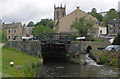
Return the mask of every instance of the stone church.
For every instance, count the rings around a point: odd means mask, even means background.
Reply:
[[[80,7],[75,8],[77,9],[73,11],[67,15],[66,14],[66,6],[62,7],[62,4],[60,7],[56,7],[54,4],[54,29],[56,29],[57,33],[70,33],[76,31],[70,28],[72,27],[70,27],[73,22],[74,22],[76,18],[78,18],[86,16],[86,19],[92,19],[95,23],[94,22],[94,27],[98,29],[98,20],[94,17],[89,14],[88,14],[83,11],[78,8]],[[98,31],[97,32],[98,34]]]

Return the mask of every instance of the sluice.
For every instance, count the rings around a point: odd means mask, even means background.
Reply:
[[[65,45],[63,44],[44,44],[46,45],[42,45],[42,51],[41,49],[42,53],[42,56],[44,60],[65,60],[66,56],[66,52]]]

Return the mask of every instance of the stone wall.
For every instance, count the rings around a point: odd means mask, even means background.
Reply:
[[[91,46],[92,50],[89,52],[92,54],[94,54],[94,51],[97,50],[99,49],[97,48],[104,48],[108,46],[109,45],[111,44],[107,42],[97,42],[83,41],[74,41],[76,42],[71,42],[71,43],[66,45],[67,52],[68,56],[68,60],[69,58],[71,62],[72,59],[75,59],[75,61],[73,61],[74,62],[77,61],[78,63],[79,61],[76,60],[79,60],[79,58],[80,58],[82,54],[86,54],[87,52],[87,47],[90,46]]]
[[[109,45],[111,44],[107,42],[97,42],[83,41],[79,41],[75,42],[72,42],[68,44],[65,44],[65,48],[64,51],[66,54],[66,56],[70,55],[69,56],[68,58],[72,59],[76,59],[77,58],[82,54],[88,53],[87,52],[87,47],[90,46],[92,47],[91,53],[94,53],[95,50],[98,50],[98,48],[104,48],[108,46]],[[41,52],[41,42],[39,41],[18,41],[20,42],[16,41],[8,41],[7,43],[6,41],[6,46],[10,48],[13,48],[28,54],[33,55],[36,57],[42,58],[42,53],[44,52]],[[57,55],[55,56],[59,55],[59,53],[58,55],[56,51],[56,53]]]
[[[41,47],[41,42],[39,41],[10,41],[6,42],[6,47],[12,48],[17,50],[20,51],[21,51],[27,54],[32,55],[36,57],[42,58]]]
[[[85,53],[83,52],[88,49],[86,48],[89,46],[91,46],[93,51],[96,50],[98,50],[98,48],[104,48],[108,46],[109,45],[111,44],[107,42],[98,42],[84,41],[74,41],[76,42],[71,42],[71,43],[66,45],[66,49],[67,48],[69,52],[73,52],[80,51],[80,53]]]

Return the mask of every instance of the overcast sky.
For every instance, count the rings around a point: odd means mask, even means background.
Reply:
[[[112,8],[118,9],[118,4],[119,0],[0,0],[0,18],[2,18],[2,21],[5,22],[22,22],[22,24],[26,23],[26,24],[31,21],[35,22],[35,23],[40,21],[41,19],[48,18],[53,19],[54,17],[54,4],[56,4],[56,6],[60,6],[61,4],[65,5],[66,3],[66,10],[67,14],[68,14],[76,9],[77,6],[79,6],[81,10],[85,11],[86,12],[90,12],[92,8],[96,8],[97,10],[97,12],[106,11],[107,11]]]

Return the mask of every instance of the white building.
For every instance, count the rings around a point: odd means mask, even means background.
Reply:
[[[104,26],[103,22],[99,22],[99,26],[98,31],[99,29],[99,35],[101,36],[102,35],[106,35],[107,33],[107,27],[104,27]]]
[[[99,26],[99,34],[102,35],[106,35],[107,33],[107,27],[103,27]]]
[[[118,12],[120,12],[120,0],[118,3]]]

